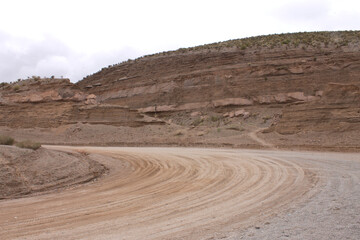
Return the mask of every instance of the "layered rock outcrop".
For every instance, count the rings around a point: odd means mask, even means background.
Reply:
[[[301,105],[293,106],[284,110],[281,120],[275,125],[268,130],[274,130],[281,134],[295,134],[301,132],[336,132],[340,133],[348,131],[360,130],[360,83],[354,84],[330,83],[325,90],[322,98],[314,102]]]
[[[104,124],[118,126],[130,126],[135,127],[140,126],[149,121],[136,111],[128,108],[115,105],[102,104],[98,104],[95,94],[85,93],[67,79],[38,79],[36,81],[32,79],[22,81],[6,86],[1,92],[1,98],[0,126],[6,126],[14,128],[30,128],[35,127],[48,128],[77,123]]]
[[[360,80],[360,61],[359,46],[350,45],[339,47],[330,45],[326,47],[284,46],[272,48],[251,48],[244,50],[237,48],[223,48],[217,51],[205,51],[177,53],[147,57],[106,68],[99,72],[84,79],[76,84],[85,92],[95,94],[99,102],[125,106],[145,112],[178,111],[189,109],[270,104],[304,103],[318,100],[329,82],[338,83],[348,83]]]
[[[163,135],[180,130],[189,134],[175,135],[184,137],[184,142],[189,142],[186,138],[192,134],[177,128],[191,128],[207,124],[204,128],[215,128],[213,132],[207,129],[201,131],[210,134],[200,134],[204,143],[206,138],[229,137],[225,144],[243,141],[237,134],[259,128],[271,126],[266,132],[281,136],[279,141],[287,141],[286,135],[293,135],[311,132],[336,132],[335,136],[345,132],[359,130],[360,42],[360,31],[354,32],[334,32],[287,34],[258,37],[213,44],[148,56],[107,67],[75,84],[63,79],[32,79],[0,87],[0,126],[15,128],[29,128],[36,127],[49,128],[72,124],[105,125],[128,127],[132,128],[157,124],[165,125]],[[150,127],[145,131],[143,127],[138,132],[147,131],[151,143],[155,141],[164,142],[162,136],[156,136],[157,132]],[[237,133],[228,132],[228,129],[236,129]],[[175,143],[179,139],[170,139]],[[120,143],[123,138],[117,138]],[[225,130],[221,131],[222,124]]]

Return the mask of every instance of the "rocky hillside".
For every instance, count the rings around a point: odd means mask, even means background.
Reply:
[[[140,126],[142,121],[147,121],[143,116],[135,111],[128,108],[116,105],[98,104],[95,94],[88,94],[75,85],[71,83],[69,79],[42,79],[36,77],[10,84],[5,84],[0,90],[0,104],[1,108],[0,119],[0,126],[7,126],[13,128],[30,128],[35,127],[48,128],[52,128],[75,123],[105,124],[131,126]]]
[[[107,67],[75,84],[63,81],[25,84],[24,87],[6,86],[0,90],[0,102],[2,110],[0,114],[0,124],[7,133],[16,128],[17,137],[35,135],[49,142],[50,134],[43,129],[45,136],[31,130],[22,131],[18,129],[35,127],[46,128],[56,128],[67,126],[67,130],[57,131],[60,141],[52,143],[66,142],[66,134],[73,134],[73,143],[95,144],[99,143],[114,144],[172,144],[244,146],[248,147],[263,145],[258,136],[270,142],[264,146],[286,147],[298,145],[308,148],[318,147],[325,144],[329,148],[342,146],[353,150],[360,146],[360,139],[353,137],[359,130],[360,43],[360,31],[286,34],[263,36],[217,43],[148,56]],[[86,132],[95,128],[102,133],[109,133],[100,138]],[[314,139],[314,133],[319,139],[315,142],[307,142],[309,138]],[[79,128],[83,130],[74,135],[72,131]],[[331,140],[324,140],[327,136],[331,136]],[[21,115],[28,117],[22,120]]]
[[[191,49],[166,53],[145,57],[106,68],[95,74],[84,79],[77,84],[83,91],[97,95],[100,101],[138,109],[148,112],[152,110],[157,111],[179,110],[209,107],[220,107],[232,105],[245,105],[302,102],[313,100],[319,97],[329,83],[351,83],[359,80],[359,47],[360,32],[338,32],[336,33],[311,33],[268,36],[235,41],[203,46]]]

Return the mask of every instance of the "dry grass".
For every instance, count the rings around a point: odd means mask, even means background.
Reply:
[[[266,35],[226,41],[186,48],[181,48],[174,51],[164,52],[146,56],[145,57],[160,55],[168,55],[172,53],[182,53],[205,50],[213,50],[211,49],[219,50],[225,48],[231,48],[235,47],[242,50],[249,48],[272,48],[282,46],[282,45],[294,47],[326,47],[333,45],[337,47],[346,46],[352,43],[359,43],[360,39],[360,31],[342,31],[330,32],[325,31],[321,32],[308,32],[290,33]]]
[[[14,143],[14,139],[8,136],[0,136],[0,145],[13,145]]]
[[[195,119],[191,124],[191,125],[196,127],[196,126],[200,125],[203,121],[203,119],[199,118]]]
[[[27,140],[20,142],[16,143],[16,146],[21,148],[25,148],[35,150],[39,149],[41,146],[41,144],[37,142],[35,142],[28,140]]]

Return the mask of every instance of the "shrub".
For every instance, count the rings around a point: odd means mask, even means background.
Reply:
[[[286,39],[282,41],[283,42],[281,43],[286,45],[290,43],[290,40],[288,39]]]
[[[35,142],[28,140],[27,140],[20,142],[16,143],[16,146],[21,148],[25,148],[35,150],[39,149],[41,146],[41,144],[37,142]]]
[[[40,76],[32,76],[32,78],[36,81],[37,81],[41,80]]]
[[[14,91],[18,91],[20,88],[20,86],[19,85],[15,85],[13,88]]]
[[[191,124],[191,125],[196,126],[200,125],[203,121],[203,119],[199,118],[195,119]]]
[[[220,120],[222,118],[219,116],[211,116],[211,118],[210,118],[212,122],[215,122]]]
[[[14,143],[14,139],[8,136],[0,136],[0,145],[13,145]]]
[[[4,87],[10,85],[6,82],[2,82],[1,84],[0,82],[0,87]]]

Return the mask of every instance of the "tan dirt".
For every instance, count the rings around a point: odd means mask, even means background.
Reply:
[[[305,239],[325,239],[324,236],[336,236],[329,232],[324,235],[324,231],[331,226],[346,230],[347,239],[356,239],[360,234],[359,228],[354,227],[350,229],[345,227],[360,220],[356,217],[360,209],[358,201],[351,202],[349,206],[344,206],[346,199],[336,198],[341,195],[358,199],[360,194],[359,185],[360,167],[359,154],[349,154],[240,150],[212,149],[161,148],[107,148],[85,147],[51,147],[46,148],[68,150],[79,150],[113,157],[98,159],[110,169],[109,175],[95,183],[57,193],[12,200],[0,201],[0,239],[220,239],[224,238],[235,239],[256,237],[260,232],[271,239],[279,233],[271,227],[289,227],[288,235],[307,224],[312,226],[311,231],[305,230],[296,237],[305,236]],[[334,217],[338,217],[340,224],[322,218],[327,214],[328,207],[333,207]],[[299,222],[289,224],[284,217],[289,211],[298,215]],[[311,220],[318,218],[321,222],[310,222],[306,219],[309,215]],[[266,233],[263,226],[270,226]],[[333,194],[330,199],[326,194]],[[257,233],[251,226],[256,227]]]
[[[274,145],[270,143],[269,143],[262,139],[257,136],[258,133],[267,128],[261,128],[250,132],[249,135],[249,137],[261,145],[261,146],[269,148],[274,149]]]
[[[9,199],[21,197],[25,195],[37,194],[42,192],[46,192],[50,190],[60,191],[64,188],[72,187],[81,183],[86,183],[95,180],[106,173],[107,169],[92,158],[98,159],[98,156],[91,156],[87,154],[57,151],[41,148],[35,151],[30,149],[24,149],[13,146],[6,146],[0,145],[0,199]]]

